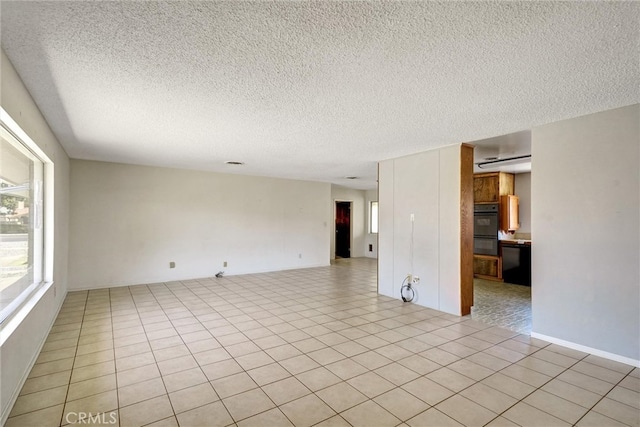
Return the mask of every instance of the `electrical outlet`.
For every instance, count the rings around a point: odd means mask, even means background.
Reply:
[[[420,278],[417,276],[413,276],[412,279],[412,284],[416,285],[420,283]]]
[[[410,216],[410,221],[413,222],[414,222],[415,218],[415,217],[414,213],[411,213]]]
[[[170,262],[169,264],[169,268],[175,268],[175,262]]]
[[[227,267],[228,265],[227,261],[224,261],[223,263],[223,267]]]

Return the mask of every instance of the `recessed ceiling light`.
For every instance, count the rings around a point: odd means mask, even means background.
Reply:
[[[232,165],[244,165],[244,162],[236,161],[225,161],[225,164]]]
[[[347,178],[345,179],[354,180],[360,178],[356,176],[348,176],[344,178]]]

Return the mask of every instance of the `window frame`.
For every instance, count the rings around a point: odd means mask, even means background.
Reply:
[[[379,230],[379,203],[376,199],[376,201],[369,201],[369,234],[378,234]],[[376,217],[374,222],[374,203],[375,205],[375,215]],[[374,229],[374,224],[375,226],[375,232]]]
[[[9,137],[20,143],[22,148],[42,163],[42,170],[41,183],[36,185],[42,193],[41,204],[37,208],[34,204],[34,210],[38,209],[42,212],[37,215],[42,231],[38,244],[39,260],[34,259],[33,267],[34,275],[33,281],[0,312],[0,344],[1,346],[53,284],[54,228],[54,164],[44,152],[11,117],[4,108],[0,107],[0,125],[3,133],[7,133]]]

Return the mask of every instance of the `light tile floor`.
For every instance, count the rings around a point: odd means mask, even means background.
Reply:
[[[81,413],[92,415],[80,421],[107,425],[204,426],[434,426],[477,425],[508,426],[523,425],[638,426],[640,422],[640,369],[554,345],[504,329],[376,295],[376,261],[364,259],[343,260],[329,267],[126,287],[69,293],[58,317],[10,415],[7,426],[56,426],[77,423]]]
[[[479,279],[474,279],[474,305],[472,309],[472,319],[494,326],[499,326],[523,334],[530,335],[532,326],[531,301],[531,287],[526,286]]]

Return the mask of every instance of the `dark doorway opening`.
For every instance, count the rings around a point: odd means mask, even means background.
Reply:
[[[335,234],[335,256],[341,258],[350,258],[350,232],[351,202],[336,202]]]

